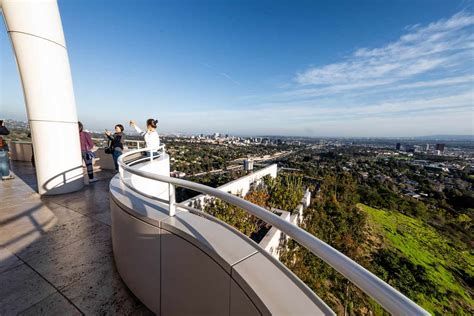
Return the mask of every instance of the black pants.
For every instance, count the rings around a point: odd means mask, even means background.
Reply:
[[[93,179],[93,167],[92,162],[93,164],[92,158],[87,154],[88,153],[83,151],[82,153],[81,151],[82,157],[86,165],[86,167],[89,179]]]

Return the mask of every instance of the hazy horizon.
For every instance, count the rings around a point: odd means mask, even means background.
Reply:
[[[131,118],[142,126],[148,117],[158,118],[160,133],[207,134],[217,132],[238,135],[277,135],[311,137],[419,137],[435,135],[474,135],[474,18],[471,1],[412,2],[382,3],[368,1],[323,3],[303,2],[194,2],[190,1],[162,2],[137,1],[132,2],[86,1],[58,0],[71,64],[79,120],[92,130],[111,129],[117,122],[126,126]],[[7,33],[0,31],[0,118],[27,119],[20,80]]]

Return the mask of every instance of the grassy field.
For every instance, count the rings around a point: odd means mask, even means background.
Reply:
[[[472,297],[472,288],[462,282],[460,276],[461,274],[472,280],[474,276],[474,255],[467,251],[461,252],[454,248],[447,239],[440,235],[435,229],[419,220],[404,215],[398,212],[391,212],[372,208],[363,204],[358,204],[359,208],[368,214],[369,222],[383,239],[386,247],[398,251],[414,264],[422,266],[426,270],[428,279],[436,286],[436,292],[440,295],[430,296],[420,293],[414,298],[416,302],[432,313],[442,315],[448,314],[467,315],[472,315],[474,308],[474,301]]]

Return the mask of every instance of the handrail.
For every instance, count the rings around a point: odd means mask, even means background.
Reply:
[[[175,186],[186,188],[218,198],[242,209],[277,228],[303,246],[343,275],[392,314],[397,315],[430,315],[427,311],[388,284],[360,265],[334,248],[304,230],[259,206],[256,205],[244,199],[217,189],[189,181],[156,174],[130,167],[123,162],[124,158],[130,155],[147,150],[146,148],[125,153],[119,157],[118,161],[119,167],[130,173],[150,179],[166,183],[170,185],[170,216],[174,215],[176,205],[174,199],[174,190]],[[121,179],[124,183],[123,174],[121,171]]]
[[[144,153],[148,153],[148,155],[144,155],[144,157],[137,159],[132,160],[128,162],[129,164],[127,167],[140,163],[147,160],[151,162],[155,159],[161,158],[165,153],[165,145],[161,145],[155,149],[145,148],[139,149],[132,151],[127,152],[120,156],[124,156],[121,161],[123,162],[123,158],[137,153],[139,152]],[[157,197],[151,196],[140,191],[135,188],[132,184],[122,178],[125,176],[121,170],[120,174],[122,181],[125,186],[134,191],[147,197],[152,198],[160,202],[164,203],[168,203],[168,200],[161,199]]]
[[[144,140],[124,139],[124,145],[127,146],[131,143],[135,145],[132,145],[138,148],[136,149],[144,149],[139,147],[146,145]],[[93,137],[91,138],[95,144],[97,142],[102,142],[106,143],[107,142],[107,138],[103,137]]]
[[[156,148],[146,148],[130,151],[130,155],[135,153],[140,152],[148,153],[148,155],[142,158],[133,161],[132,163],[135,164],[139,163],[146,160],[150,160],[151,161],[157,158],[160,158],[165,152],[165,145],[161,145]],[[129,153],[128,151],[127,154]]]

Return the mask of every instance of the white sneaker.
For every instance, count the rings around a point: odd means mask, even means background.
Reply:
[[[91,178],[93,179],[89,179],[89,183],[93,183],[99,181],[97,178]]]

